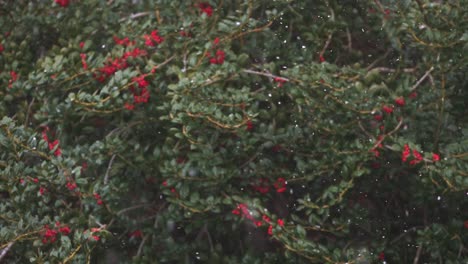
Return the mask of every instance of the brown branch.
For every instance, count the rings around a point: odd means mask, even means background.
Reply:
[[[348,42],[348,46],[347,46],[349,51],[353,50],[352,49],[352,39],[351,34],[348,27],[347,26],[346,31]]]
[[[138,250],[136,256],[137,257],[139,257],[141,254],[143,249],[144,243],[145,245],[147,238],[148,240],[149,234],[148,234],[144,236],[138,248]]]
[[[368,66],[366,68],[367,71],[371,71],[369,70],[371,69],[378,63],[384,59],[390,54],[391,50],[390,49],[386,51],[382,56],[378,58]]]
[[[327,41],[326,41],[324,46],[319,54],[319,55],[321,58],[324,54],[326,50],[330,44],[332,39],[333,33],[330,33],[328,36]]]
[[[113,163],[116,156],[116,154],[113,154],[110,160],[105,174],[104,181],[104,185],[107,185],[108,183],[110,171]]]
[[[456,158],[460,158],[467,157],[468,156],[468,152],[466,152],[464,153],[456,154],[451,156],[451,157]]]
[[[129,19],[133,19],[149,15],[150,14],[152,13],[149,12],[140,12],[138,13],[129,15],[131,16],[124,17],[119,20],[119,22],[122,22]]]
[[[34,96],[28,106],[27,112],[25,118],[24,126],[25,128],[28,127],[29,115],[30,117],[32,105],[34,104],[35,100]]]
[[[264,76],[269,77],[275,79],[280,79],[285,81],[288,82],[290,81],[290,79],[282,77],[268,73],[256,71],[251,70],[247,69],[244,69],[243,72],[250,74],[252,74]]]
[[[369,70],[370,71],[376,70],[380,72],[388,72],[392,73],[400,71],[400,69],[394,69],[389,68],[385,67],[377,67]],[[404,73],[412,73],[416,71],[416,68],[403,68],[405,69],[401,69]]]
[[[413,264],[417,264],[419,261],[420,256],[423,248],[422,244],[420,245],[419,246],[417,250],[416,255],[414,259]]]
[[[63,261],[63,264],[65,264],[73,259],[79,250],[81,249],[82,245],[80,245],[82,244],[78,245],[76,249]]]
[[[380,145],[386,137],[391,135],[397,131],[398,131],[401,126],[403,123],[403,118],[401,118],[398,124],[393,130],[388,133],[384,134],[380,139],[380,140],[377,141],[371,149],[373,150],[374,149]]]
[[[419,85],[425,80],[434,69],[433,65],[417,82],[415,85],[413,85],[410,91],[412,91],[416,90]]]
[[[14,244],[14,242],[10,242],[0,253],[0,263],[1,261],[6,255],[10,249]]]
[[[8,242],[2,245],[0,245],[0,249],[3,249],[10,246],[11,248],[11,244],[21,240],[22,238],[39,233],[43,231],[42,229],[40,230],[34,231],[20,235],[11,241]]]

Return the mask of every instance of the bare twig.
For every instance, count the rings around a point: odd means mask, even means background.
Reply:
[[[129,19],[133,19],[149,15],[151,13],[149,12],[142,12],[134,14],[133,14],[127,17],[122,18],[118,21],[121,22],[122,22]]]
[[[393,69],[385,67],[378,67],[371,69],[368,71],[378,70],[376,71],[383,72],[388,72],[392,73],[400,71],[403,71],[405,73],[412,73],[416,71],[416,68],[411,68],[397,69]]]
[[[376,138],[372,135],[367,131],[365,129],[362,125],[362,124],[359,120],[358,124],[361,129],[367,136],[371,138]]]
[[[415,85],[412,86],[411,91],[412,91],[416,90],[419,85],[427,78],[434,69],[433,65],[418,81]]]
[[[399,122],[395,128],[391,131],[388,133],[383,135],[374,145],[371,149],[373,150],[374,149],[380,145],[386,137],[391,135],[397,131],[398,131],[401,126],[403,123],[403,118],[401,118]]]
[[[12,246],[13,246],[14,242],[10,242],[5,248],[1,250],[0,255],[0,263],[1,261],[6,255]]]
[[[330,33],[328,36],[327,41],[326,41],[324,46],[320,53],[319,54],[320,57],[324,57],[323,56],[326,50],[330,44],[332,39],[333,33]]]
[[[460,244],[459,250],[458,253],[457,258],[460,258],[462,254],[464,248],[463,244]],[[1,257],[0,259],[1,261]]]
[[[383,6],[380,2],[379,0],[374,0],[374,1],[378,7],[381,13],[384,14],[385,14],[385,10]]]
[[[209,243],[211,251],[212,250],[214,250],[212,239],[210,234],[208,230],[207,224],[205,222],[205,224],[202,228],[197,236],[196,240],[201,240],[203,235],[206,235],[208,239],[208,243]]]
[[[410,228],[403,233],[402,233],[395,238],[391,241],[390,242],[389,244],[392,245],[411,232],[413,232],[422,227],[419,227],[415,226],[415,227]]]
[[[33,104],[34,104],[35,100],[34,96],[28,106],[27,113],[26,112],[24,127],[27,127],[28,125],[29,117],[31,113],[31,109]]]
[[[390,54],[391,50],[387,50],[384,55],[378,58],[367,67],[366,70],[369,71],[371,69],[378,63],[382,60],[384,59]]]
[[[348,27],[347,26],[346,31],[348,42],[348,46],[347,46],[349,51],[353,50],[352,49],[352,38]]]
[[[416,255],[414,259],[413,264],[417,264],[419,261],[419,260],[423,247],[422,245],[419,245],[417,250]]]
[[[251,74],[259,75],[268,77],[272,78],[276,78],[281,79],[287,82],[291,81],[287,78],[282,77],[268,73],[255,71],[246,69],[244,69],[243,72]]]
[[[148,234],[144,236],[138,248],[138,250],[136,256],[137,257],[139,257],[141,255],[143,248],[144,244],[145,244],[147,239],[148,239],[149,234]]]
[[[165,65],[171,61],[175,58],[175,55],[174,55],[170,57],[161,63],[153,67],[155,69],[157,69]]]
[[[137,204],[139,205],[130,206],[132,207],[125,208],[117,212],[116,215],[120,215],[128,211],[129,211],[140,208],[145,207],[150,205],[152,204]]]
[[[105,175],[104,180],[104,184],[107,185],[108,183],[110,172],[112,165],[116,156],[116,154],[113,154],[109,162]]]

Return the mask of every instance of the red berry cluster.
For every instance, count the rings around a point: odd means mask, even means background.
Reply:
[[[168,187],[167,181],[163,181],[162,184],[164,187]],[[171,192],[176,194],[176,189],[172,187],[171,188],[170,190]]]
[[[68,181],[66,185],[67,188],[71,191],[75,190],[77,188],[77,184],[74,182]]]
[[[118,45],[127,46],[131,46],[135,45],[135,41],[130,41],[128,37],[126,37],[122,39],[120,39],[116,36],[113,37],[115,43]]]
[[[202,13],[205,13],[208,17],[212,16],[213,12],[213,7],[209,4],[205,2],[203,2],[199,4],[198,7]]]
[[[402,162],[407,162],[412,153],[412,157],[413,157],[409,162],[410,165],[415,165],[421,162],[423,159],[422,155],[416,150],[415,149],[411,150],[408,144],[405,144],[402,152],[402,156],[401,158]],[[439,154],[434,153],[433,152],[432,157],[433,162],[436,162],[440,160],[440,158]]]
[[[220,65],[224,63],[225,57],[225,53],[223,50],[219,49],[217,49],[214,56],[212,56],[210,52],[207,52],[206,55],[209,59],[210,64],[218,64]],[[217,36],[213,42],[212,50],[213,49],[215,49],[218,45],[220,40]]]
[[[90,235],[89,240],[93,239],[95,241],[99,241],[100,239],[101,238],[97,235],[94,234],[97,233],[103,230],[102,228],[92,228],[89,230],[84,230],[83,233],[86,234],[89,232],[91,233],[91,237]]]
[[[129,234],[128,236],[131,238],[141,238],[142,236],[143,235],[141,230],[136,230],[130,233]]]
[[[254,129],[254,125],[252,121],[250,120],[249,119],[246,123],[246,130],[248,131],[252,131]]]
[[[269,225],[267,232],[269,235],[273,235],[273,225],[270,218],[266,215],[262,215],[262,219],[258,220],[253,217],[251,212],[246,204],[241,203],[231,212],[235,215],[238,215],[242,217],[244,217],[252,221],[255,225],[255,226],[260,227],[265,223]],[[284,220],[280,219],[277,220],[277,225],[281,227],[284,227]]]
[[[85,71],[86,69],[87,71],[88,67],[86,60],[87,55],[85,53],[81,53],[80,55],[81,59],[82,67]]]
[[[158,30],[153,30],[150,35],[144,35],[145,43],[146,46],[153,47],[157,45],[155,44],[161,44],[164,40],[165,39],[158,34]]]
[[[42,243],[45,244],[49,243],[53,243],[57,240],[57,236],[60,232],[63,235],[67,236],[71,233],[71,229],[67,226],[61,226],[60,222],[56,222],[55,226],[56,230],[51,228],[47,225],[44,226],[44,230],[42,236]]]
[[[147,103],[150,97],[150,93],[148,89],[145,87],[149,86],[149,82],[145,79],[146,75],[142,75],[133,78],[132,81],[139,85],[136,87],[132,86],[131,85],[130,90],[133,94],[133,99],[134,97],[133,103],[125,103],[124,107],[129,110],[133,110],[135,106],[134,104],[139,104],[142,103]]]
[[[287,82],[287,80],[283,78],[279,77],[276,77],[273,79],[275,83],[278,83],[278,87],[282,87],[285,82]]]
[[[112,75],[119,70],[123,70],[129,66],[127,60],[129,58],[135,58],[141,56],[146,56],[147,52],[138,48],[136,48],[132,50],[124,53],[123,57],[108,60],[103,67],[97,69],[98,73],[100,74],[95,74],[94,78],[100,82],[103,82]]]
[[[10,71],[10,78],[8,86],[8,88],[12,88],[13,83],[18,79],[18,74],[14,71]]]
[[[59,139],[58,141],[57,139],[53,141],[49,140],[47,133],[49,131],[49,127],[46,126],[43,131],[42,134],[43,140],[47,142],[48,144],[49,150],[54,150],[55,148],[54,155],[57,156],[57,157],[61,155],[61,150],[59,146],[58,148],[59,143]]]
[[[214,57],[211,56],[211,52],[210,54],[208,51],[207,56],[209,59],[210,64],[218,64],[220,65],[224,63],[225,57],[225,52],[222,50],[218,49],[216,52]]]
[[[61,6],[63,7],[67,7],[69,4],[69,0],[55,0],[55,4],[56,3]]]
[[[102,205],[103,203],[103,201],[101,197],[98,193],[94,193],[93,195],[98,205]]]
[[[256,184],[252,185],[252,188],[256,191],[261,193],[264,194],[268,193],[270,191],[271,185],[269,180],[265,178],[261,178]],[[276,191],[276,192],[281,193],[286,191],[286,181],[284,178],[280,177],[273,184],[273,186]]]

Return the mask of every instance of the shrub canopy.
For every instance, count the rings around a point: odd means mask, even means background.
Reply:
[[[468,45],[468,1],[377,1],[338,0],[320,1],[127,1],[19,0],[0,2],[0,116],[0,231],[0,259],[9,263],[158,263],[387,263],[460,263],[468,261],[468,105],[467,59]]]

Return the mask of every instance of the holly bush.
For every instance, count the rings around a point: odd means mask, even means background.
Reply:
[[[412,263],[463,263],[468,261],[468,118],[467,1],[394,0],[262,1],[244,0],[228,1],[58,0],[0,1],[0,139],[0,260],[6,263]]]

